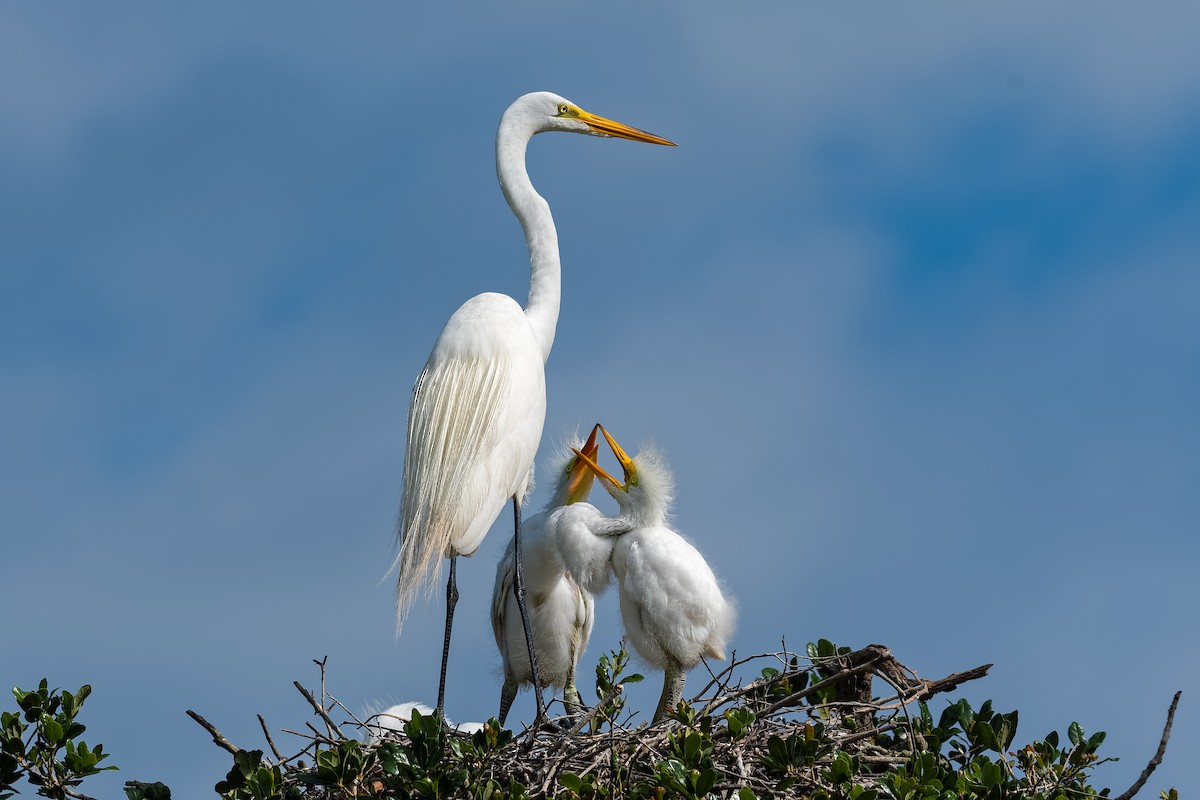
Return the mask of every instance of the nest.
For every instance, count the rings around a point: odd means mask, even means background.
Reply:
[[[656,725],[632,725],[635,714],[613,715],[611,711],[623,688],[619,682],[611,687],[602,700],[564,733],[525,730],[523,743],[500,753],[493,763],[493,776],[502,786],[514,779],[536,796],[553,796],[566,774],[612,786],[654,777],[655,766],[674,761],[686,767],[689,733],[699,732],[712,749],[704,754],[719,777],[709,791],[725,798],[747,788],[761,796],[778,792],[782,772],[765,767],[760,754],[771,753],[771,739],[810,741],[821,754],[813,762],[829,764],[835,752],[851,752],[862,762],[874,762],[883,767],[907,762],[921,736],[912,726],[908,706],[987,674],[990,664],[933,681],[923,680],[898,661],[886,646],[873,645],[828,655],[798,654],[786,650],[734,659],[692,698]],[[789,783],[795,790],[805,794],[819,783],[815,770],[810,775],[796,774]],[[881,679],[891,690],[884,697],[872,699],[874,678]],[[747,672],[758,676],[746,681]]]
[[[586,796],[585,785],[603,786],[614,798],[645,782],[699,782],[699,793],[733,798],[746,788],[758,795],[803,795],[821,787],[831,762],[850,753],[860,763],[881,771],[904,762],[925,746],[908,706],[987,674],[990,664],[932,681],[920,678],[880,644],[853,651],[822,642],[800,655],[784,646],[780,651],[733,659],[696,694],[655,725],[636,724],[637,714],[624,706],[619,653],[601,660],[610,670],[608,682],[598,667],[600,702],[579,717],[515,735],[499,730],[494,721],[473,735],[439,730],[428,720],[402,732],[387,731],[361,746],[356,734],[369,727],[326,691],[323,660],[319,694],[294,683],[320,721],[320,726],[306,723],[307,731],[285,731],[304,740],[301,750],[285,757],[275,743],[261,715],[259,719],[274,760],[240,750],[198,714],[187,712],[213,735],[214,742],[236,756],[230,781],[259,767],[275,771],[283,783],[306,787],[302,797],[393,796],[397,779],[395,752],[408,768],[411,753],[432,746],[443,748],[432,760],[469,754],[462,771],[473,785],[492,782],[504,791],[519,785],[533,797]],[[318,769],[334,760],[329,752],[361,758],[361,769],[355,776],[340,765],[350,784],[331,788],[332,779],[320,777]],[[809,769],[793,769],[787,758],[795,749],[805,750]],[[343,713],[350,719],[338,724],[333,717]],[[876,681],[885,689],[874,697]]]

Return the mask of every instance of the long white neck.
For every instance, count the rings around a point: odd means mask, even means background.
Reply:
[[[525,164],[526,145],[536,130],[524,124],[521,118],[511,119],[506,114],[498,130],[496,144],[497,175],[507,201],[524,229],[531,264],[531,282],[525,314],[540,346],[544,361],[548,358],[553,344],[560,307],[561,275],[557,234],[548,203],[535,190],[529,178]]]

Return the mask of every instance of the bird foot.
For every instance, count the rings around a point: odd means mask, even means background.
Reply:
[[[524,733],[526,746],[530,747],[534,741],[543,735],[549,734],[560,737],[570,726],[570,720],[561,718],[553,719],[547,715],[535,718],[533,722],[525,729]]]

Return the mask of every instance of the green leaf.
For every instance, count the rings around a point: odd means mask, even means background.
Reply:
[[[753,791],[748,787],[741,787],[738,792],[738,796],[739,800],[758,800]]]
[[[62,726],[55,720],[51,718],[43,718],[41,726],[42,732],[46,740],[51,744],[57,746],[63,741],[64,733]]]
[[[644,675],[637,673],[636,673],[623,677],[621,682],[631,684],[640,682],[644,680]]]
[[[1072,745],[1078,745],[1084,738],[1084,730],[1078,722],[1072,722],[1068,729],[1068,736]]]
[[[771,735],[768,740],[768,753],[778,764],[782,765],[787,764],[790,760],[787,753],[787,749],[782,738],[776,735]]]

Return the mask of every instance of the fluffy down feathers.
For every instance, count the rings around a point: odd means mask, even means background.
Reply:
[[[722,660],[735,623],[736,610],[724,596],[713,572],[701,554],[679,534],[666,527],[654,526],[635,529],[617,538],[612,559],[619,589],[622,618],[631,643],[642,658],[654,666],[666,670],[669,656],[686,670],[699,664],[703,656]]]

